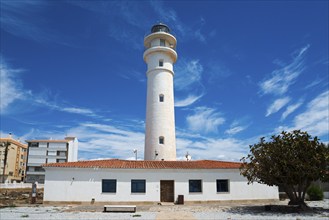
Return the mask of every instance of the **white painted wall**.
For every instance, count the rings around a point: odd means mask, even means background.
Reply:
[[[61,143],[53,142],[49,142],[49,149],[53,148],[54,149],[66,149],[66,147],[67,143],[65,142],[59,142]]]
[[[180,195],[184,195],[184,201],[209,201],[232,200],[276,199],[279,198],[277,187],[271,187],[256,183],[248,186],[246,179],[240,175],[238,169],[219,169],[197,170],[159,169],[102,169],[80,168],[62,168],[46,167],[46,175],[44,197],[44,201],[82,201],[89,202],[94,198],[96,202],[114,201],[121,202],[142,202],[160,202],[160,180],[175,180],[175,199]],[[102,193],[101,183],[103,179],[117,179],[117,193]],[[146,193],[131,193],[131,179],[146,179]],[[203,193],[189,193],[188,179],[202,179]],[[216,179],[229,179],[230,183],[230,193],[216,193]]]
[[[46,156],[47,154],[47,149],[41,148],[32,148],[32,146],[29,150],[29,155],[34,155],[38,156],[36,155],[40,156],[43,155],[41,156]]]
[[[46,158],[44,157],[38,158],[34,158],[30,157],[28,162],[28,166],[30,164],[42,164],[46,163]]]
[[[74,139],[68,142],[69,143],[68,152],[68,156],[67,161],[69,162],[73,162],[78,160],[78,140],[79,139],[75,138]]]
[[[153,33],[146,37],[144,40],[145,45],[151,45],[144,53],[144,59],[147,64],[148,69],[146,74],[147,76],[147,96],[146,117],[145,140],[144,160],[176,160],[176,147],[175,126],[174,103],[173,76],[174,78],[173,63],[176,62],[177,56],[176,52],[167,46],[169,44],[168,40],[171,40],[174,48],[176,45],[176,39],[171,35],[167,33]],[[160,39],[166,40],[165,41],[166,46],[160,46]],[[164,144],[159,144],[159,137],[164,137]],[[164,95],[164,102],[159,101],[159,95]],[[159,60],[163,60],[163,66],[159,66]],[[157,156],[155,153],[156,150]]]

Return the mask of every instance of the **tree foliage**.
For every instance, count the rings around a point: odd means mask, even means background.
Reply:
[[[323,181],[328,180],[329,155],[328,146],[322,143],[320,143],[317,137],[312,138],[307,132],[303,132],[299,130],[297,130],[290,132],[283,131],[279,135],[271,137],[271,141],[266,142],[263,136],[258,143],[250,146],[250,153],[241,159],[243,163],[240,171],[243,176],[247,177],[248,183],[257,182],[269,185],[270,186],[276,185],[284,189],[290,200],[289,204],[296,205],[301,205],[305,206],[304,200],[306,191],[312,182],[319,179]]]

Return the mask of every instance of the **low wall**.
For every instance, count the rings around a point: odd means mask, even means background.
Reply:
[[[6,183],[0,184],[0,188],[3,189],[13,189],[28,188],[32,188],[32,184],[30,183],[17,183],[13,182],[15,183]],[[44,188],[44,184],[37,184],[37,188]]]

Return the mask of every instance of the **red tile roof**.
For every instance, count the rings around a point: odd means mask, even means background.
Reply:
[[[237,169],[241,167],[241,163],[237,162],[230,162],[211,160],[206,160],[184,161],[145,161],[127,160],[111,159],[106,160],[99,160],[79,161],[75,162],[55,163],[44,164],[43,167],[50,167],[73,168],[103,168],[124,169]]]

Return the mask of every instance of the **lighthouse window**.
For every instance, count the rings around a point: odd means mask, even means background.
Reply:
[[[162,94],[159,95],[159,100],[160,102],[164,102],[164,95]]]
[[[159,66],[162,67],[163,67],[163,60],[159,60]]]
[[[164,144],[164,138],[165,137],[161,136],[159,138],[159,144]]]
[[[160,46],[165,46],[165,40],[164,39],[160,39]]]

